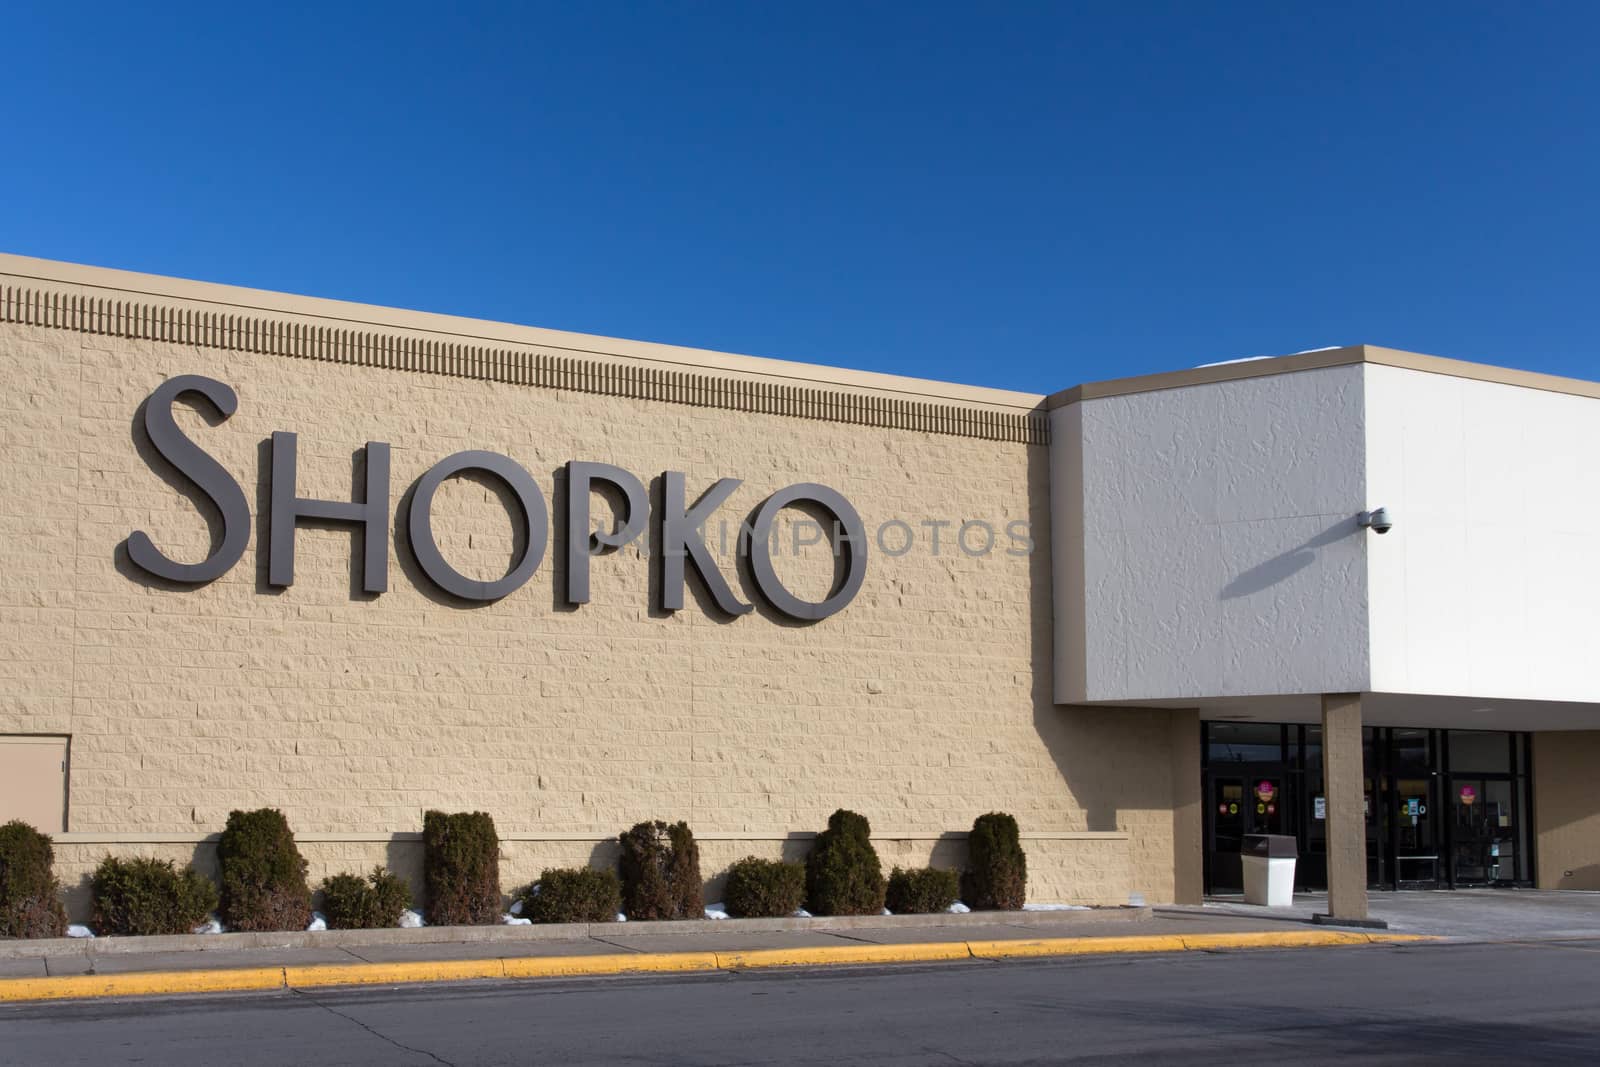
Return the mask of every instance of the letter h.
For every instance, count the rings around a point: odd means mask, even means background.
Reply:
[[[268,584],[278,588],[293,585],[296,528],[302,518],[363,525],[363,590],[368,593],[383,593],[387,588],[390,446],[381,442],[368,442],[364,449],[366,463],[364,504],[297,497],[297,434],[279,431],[272,434],[271,465],[269,560]]]

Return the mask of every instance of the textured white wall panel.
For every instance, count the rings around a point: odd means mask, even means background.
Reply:
[[[1366,506],[1362,367],[1354,365],[1089,400],[1053,413],[1052,447],[1058,618],[1082,612],[1083,624],[1057,636],[1057,700],[1068,702],[1353,691],[1367,688],[1366,535],[1354,519]],[[1064,461],[1075,449],[1082,454],[1075,466]]]
[[[1600,702],[1600,400],[1371,364],[1365,366],[1368,444],[1366,459],[1370,503],[1394,508],[1398,521],[1393,532],[1369,544],[1373,690],[1570,701]]]

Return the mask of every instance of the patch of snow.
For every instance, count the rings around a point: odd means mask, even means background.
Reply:
[[[502,915],[501,919],[502,925],[515,926],[532,926],[532,920],[515,916],[508,913]]]
[[[411,909],[407,909],[401,913],[400,919],[398,925],[402,928],[420,928],[426,925],[424,920],[421,914]]]
[[[1022,910],[1027,911],[1043,912],[1064,911],[1091,910],[1089,906],[1064,904],[1044,903],[1029,903],[1023,905]]]
[[[322,932],[328,930],[325,917],[322,913],[314,911],[312,920],[306,929],[309,932]]]
[[[81,938],[92,939],[96,936],[91,929],[86,926],[78,924],[72,924],[67,927],[66,932],[66,936],[70,938]]]
[[[224,932],[224,928],[220,921],[213,915],[205,922],[193,929],[194,934],[204,935],[219,934]]]
[[[520,898],[511,904],[509,910],[509,914],[513,916],[521,916],[523,909],[523,903]],[[534,891],[537,892],[537,887],[534,887]]]
[[[705,905],[704,912],[705,919],[716,920],[722,920],[730,917],[726,909],[726,905],[719,902]]]
[[[881,910],[880,914],[884,916],[892,916],[893,913],[886,907]]]
[[[1219,361],[1196,365],[1196,369],[1216,367],[1270,359],[1279,358],[1274,356],[1253,356]],[[1290,353],[1287,355],[1294,355],[1309,354],[1327,351],[1334,351],[1344,346],[1324,346]]]
[[[946,910],[949,914],[968,914],[972,910],[962,902],[958,900],[950,905]]]
[[[615,921],[621,923],[628,922],[627,916],[622,912],[617,913]]]
[[[1275,358],[1271,356],[1254,356],[1213,362],[1204,364],[1196,365],[1196,369],[1200,369],[1230,365]]]
[[[803,908],[798,908],[793,912],[791,917],[800,918],[813,918],[812,914],[807,911]]]

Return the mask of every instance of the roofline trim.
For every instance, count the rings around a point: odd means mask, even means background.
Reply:
[[[500,382],[510,384],[1010,442],[1046,444],[1049,432],[1042,396],[513,325],[67,264],[0,253],[0,321],[73,331]]]
[[[1053,410],[1081,401],[1301,372],[1311,370],[1366,363],[1518,387],[1600,399],[1600,382],[1589,381],[1361,344],[1284,356],[1215,365],[1083,384],[1049,395],[1045,400],[1045,410]]]

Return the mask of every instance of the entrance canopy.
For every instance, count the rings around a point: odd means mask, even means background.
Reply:
[[[1058,703],[1199,707],[1204,717],[1315,723],[1322,693],[1361,693],[1367,724],[1513,730],[1600,729],[1600,674],[1592,662],[1600,621],[1600,500],[1589,473],[1600,450],[1600,385],[1361,346],[1079,387],[1050,399],[1055,698]]]
[[[1372,726],[1539,732],[1600,729],[1600,704],[1383,692],[1362,694],[1363,723]],[[1222,721],[1315,724],[1321,722],[1321,698],[1319,694],[1282,695],[1118,702],[1130,706],[1198,709],[1202,720]]]

